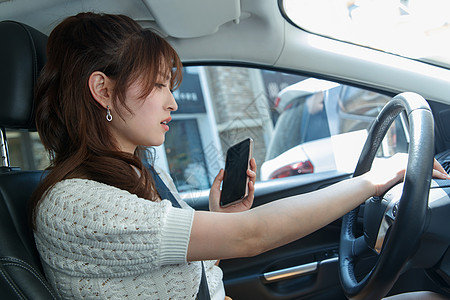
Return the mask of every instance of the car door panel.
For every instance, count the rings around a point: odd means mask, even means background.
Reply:
[[[221,261],[220,265],[224,273],[224,281],[227,295],[234,299],[342,299],[346,299],[340,288],[338,276],[338,263],[337,259],[340,227],[340,222],[336,221],[316,232],[289,244],[251,258],[230,259]],[[279,275],[283,273],[281,279]]]

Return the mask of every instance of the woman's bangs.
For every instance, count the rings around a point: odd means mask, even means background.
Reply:
[[[133,75],[130,81],[139,80],[142,84],[142,97],[146,97],[153,89],[157,81],[162,77],[163,80],[170,79],[170,88],[174,89],[178,88],[182,80],[182,64],[177,53],[168,42],[161,37],[149,30],[141,32],[143,33],[143,39],[140,39],[140,46],[136,47],[137,52],[135,58]]]
[[[182,79],[182,65],[180,60],[176,52],[172,49],[170,45],[166,44],[169,47],[161,57],[160,70],[160,74],[166,78],[170,78],[170,89],[173,90],[177,89],[181,83]]]

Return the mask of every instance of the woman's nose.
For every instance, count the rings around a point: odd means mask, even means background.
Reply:
[[[170,92],[170,96],[168,97],[170,97],[169,102],[168,109],[172,111],[176,111],[178,109],[178,105],[172,93],[173,92]]]

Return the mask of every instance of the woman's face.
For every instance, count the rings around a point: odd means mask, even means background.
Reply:
[[[178,107],[170,89],[170,78],[165,78],[160,75],[151,93],[144,98],[140,98],[141,94],[141,85],[138,81],[131,84],[126,93],[126,104],[132,112],[132,114],[123,108],[123,119],[118,116],[114,117],[114,109],[110,110],[113,117],[111,124],[113,128],[112,133],[118,143],[119,148],[123,151],[133,153],[137,146],[160,146],[165,140],[165,135],[169,130],[168,124],[171,120],[170,112],[176,111]]]

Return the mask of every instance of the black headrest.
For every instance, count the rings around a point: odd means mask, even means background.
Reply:
[[[34,103],[33,99],[34,87],[38,76],[46,60],[46,50],[47,36],[31,27],[14,21],[2,21],[0,24],[0,39],[1,43],[0,52],[0,127],[14,129],[27,129],[31,130],[35,129],[34,118]]]

